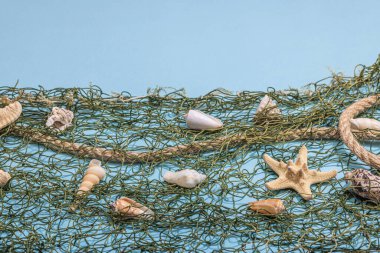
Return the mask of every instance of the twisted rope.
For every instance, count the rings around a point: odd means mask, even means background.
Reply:
[[[372,96],[362,99],[354,103],[346,109],[343,112],[340,117],[339,124],[339,130],[342,140],[352,152],[364,162],[369,165],[378,169],[380,169],[380,157],[366,150],[356,139],[351,130],[351,125],[350,120],[366,110],[377,104],[379,97],[380,99],[380,93]]]

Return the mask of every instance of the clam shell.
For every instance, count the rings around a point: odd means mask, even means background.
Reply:
[[[222,121],[212,116],[202,112],[198,110],[189,110],[189,112],[188,113],[184,115],[184,117],[188,126],[190,129],[199,130],[214,130],[219,129],[223,127],[223,125]]]
[[[351,119],[350,121],[352,129],[357,130],[361,130],[370,129],[380,131],[380,122],[374,119],[370,118],[357,118],[355,119]]]
[[[20,116],[22,112],[22,108],[21,104],[17,101],[13,102],[3,108],[0,109],[0,129],[4,128],[16,121]]]
[[[0,170],[0,187],[4,187],[8,182],[11,178],[11,175],[8,173],[2,170]]]
[[[249,203],[249,206],[251,210],[259,213],[265,215],[276,215],[282,213],[285,209],[285,207],[281,199],[267,199],[265,200],[261,200],[254,202]]]
[[[164,176],[163,177],[166,182],[180,186],[186,188],[193,188],[204,181],[207,177],[207,176],[198,172],[194,170],[189,169],[185,169],[177,172],[169,172],[171,171],[166,172]]]
[[[154,212],[148,208],[137,202],[129,198],[125,197],[121,197],[121,198],[117,200],[113,203],[110,205],[113,211],[117,214],[126,219],[152,219],[154,216]]]

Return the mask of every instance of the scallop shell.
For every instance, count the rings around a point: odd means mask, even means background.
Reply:
[[[202,112],[198,110],[189,110],[189,112],[188,113],[184,115],[184,117],[188,126],[190,129],[199,130],[212,130],[219,129],[223,127],[223,125],[222,121],[212,116]]]
[[[285,209],[285,207],[282,200],[280,199],[265,199],[267,200],[262,200],[254,202],[249,203],[249,205],[250,209],[261,214],[266,215],[276,215],[282,213]]]
[[[16,121],[20,116],[22,112],[22,105],[17,101],[15,101],[11,103],[3,108],[0,109],[0,129],[2,129],[6,127]]]
[[[277,106],[273,101],[268,95],[265,95],[261,101],[256,111],[256,115],[261,113],[265,112],[268,114],[273,114],[278,115],[276,114],[281,114],[281,112]],[[269,109],[270,108],[272,109]]]
[[[113,203],[110,206],[113,211],[117,214],[126,219],[152,219],[154,216],[154,212],[148,208],[137,202],[129,198],[125,197],[121,197],[121,198],[117,200]]]
[[[164,176],[163,177],[166,182],[178,185],[179,186],[186,188],[193,188],[204,181],[207,177],[206,175],[197,172],[197,171],[189,169],[185,169],[177,172],[169,172],[171,171],[166,172]]]
[[[78,191],[78,195],[80,195],[86,192],[88,192],[105,177],[106,173],[105,169],[101,167],[101,162],[98,160],[94,159],[90,161],[88,168],[83,179]]]
[[[380,122],[374,119],[368,118],[355,118],[357,119],[352,119],[350,120],[352,129],[355,130],[361,130],[370,129],[380,131]]]
[[[8,173],[2,170],[0,170],[0,187],[4,187],[8,182],[11,178],[11,175]]]
[[[352,171],[345,174],[345,181],[352,183],[350,188],[352,192],[366,199],[368,199],[376,203],[380,203],[380,177],[371,173],[372,172],[362,169],[356,169]]]
[[[74,117],[74,115],[72,111],[62,108],[57,107],[53,107],[52,111],[46,122],[46,126],[49,127],[53,128],[59,131],[63,131],[67,128],[71,126],[72,126],[72,121]]]

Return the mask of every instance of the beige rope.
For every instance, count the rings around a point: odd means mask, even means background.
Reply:
[[[350,106],[345,110],[343,112],[340,117],[339,124],[339,130],[341,137],[343,141],[352,152],[364,162],[369,165],[378,169],[380,169],[380,157],[366,150],[356,139],[352,133],[350,120],[357,116],[359,114],[373,106],[377,103],[379,98],[380,98],[380,94],[376,94],[367,98],[362,99],[356,102]]]

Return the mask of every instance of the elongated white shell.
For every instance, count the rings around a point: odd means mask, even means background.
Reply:
[[[154,216],[154,212],[148,208],[137,202],[131,199],[126,197],[122,197],[110,205],[112,210],[117,214],[127,219],[152,219]]]
[[[11,124],[17,120],[20,116],[22,112],[22,108],[21,104],[17,101],[16,101],[14,102],[13,102],[3,108],[0,109],[0,129],[1,129]]]
[[[352,119],[350,120],[352,129],[355,130],[361,130],[370,129],[380,131],[380,122],[374,119],[368,118],[355,118],[357,119]]]
[[[72,125],[72,121],[74,117],[74,113],[69,110],[62,108],[57,107],[53,107],[52,111],[46,122],[46,126],[54,128],[59,131],[63,131],[64,130]]]
[[[79,195],[89,191],[105,177],[106,173],[105,169],[101,167],[101,162],[98,160],[94,159],[90,161],[89,165],[82,182],[79,188],[78,193]]]
[[[4,187],[8,182],[11,178],[10,174],[2,170],[0,170],[0,187]]]
[[[163,177],[166,182],[180,186],[186,188],[193,188],[204,181],[207,177],[206,175],[197,172],[197,171],[189,169],[185,169],[177,172],[171,172],[169,171],[165,173],[164,177]]]
[[[281,114],[281,112],[277,106],[273,101],[268,95],[265,95],[261,101],[256,111],[256,115],[262,112],[267,108],[273,108],[266,112],[269,114]]]
[[[211,130],[218,129],[223,127],[223,125],[222,121],[210,115],[204,113],[198,110],[189,110],[189,111],[184,117],[188,126],[190,129],[201,130]]]

